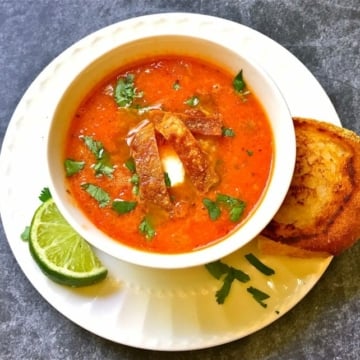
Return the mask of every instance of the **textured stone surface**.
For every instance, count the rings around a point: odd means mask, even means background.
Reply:
[[[360,4],[358,0],[307,0],[303,1],[281,0],[231,0],[227,1],[195,0],[116,1],[84,0],[30,0],[24,1],[0,0],[0,138],[2,142],[9,120],[16,105],[31,82],[50,61],[70,45],[89,33],[110,24],[130,17],[152,13],[182,11],[201,13],[223,17],[251,27],[267,35],[288,49],[307,66],[322,85],[334,104],[343,123],[347,127],[360,132],[360,56],[359,51],[360,29]],[[360,243],[334,260],[322,279],[303,301],[272,325],[244,339],[211,349],[190,352],[160,353],[135,349],[112,343],[87,332],[63,317],[40,296],[24,276],[11,253],[4,232],[0,229],[0,359],[174,359],[255,359],[259,360],[300,359],[360,359]]]

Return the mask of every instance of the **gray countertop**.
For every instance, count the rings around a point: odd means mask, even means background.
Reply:
[[[344,126],[360,133],[360,4],[358,0],[307,0],[303,1],[281,0],[231,0],[227,1],[199,0],[112,1],[90,0],[24,0],[20,1],[0,0],[0,133],[1,143],[14,110],[26,89],[46,65],[69,46],[86,35],[105,26],[131,17],[158,12],[192,12],[218,16],[246,25],[259,31],[281,44],[305,64],[324,88],[334,105]],[[360,359],[360,243],[333,260],[325,274],[310,293],[290,311],[276,322],[252,335],[225,345],[197,351],[168,353],[136,349],[113,343],[90,333],[71,322],[48,304],[32,286],[20,269],[10,249],[2,227],[0,227],[0,359],[196,359]]]

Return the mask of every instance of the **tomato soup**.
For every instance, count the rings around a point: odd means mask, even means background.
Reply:
[[[231,74],[215,65],[194,58],[175,56],[150,58],[120,69],[93,89],[79,106],[71,121],[65,146],[64,157],[68,190],[87,217],[101,230],[117,241],[129,246],[153,252],[168,253],[190,252],[219,241],[244,223],[260,202],[270,175],[273,157],[273,140],[269,121],[258,99],[246,82],[246,73]]]

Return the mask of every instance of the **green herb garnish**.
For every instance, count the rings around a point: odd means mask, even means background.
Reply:
[[[164,172],[164,179],[166,187],[170,188],[171,186],[171,180],[168,173],[166,172]]]
[[[204,198],[202,202],[208,211],[209,216],[211,220],[215,221],[216,220],[220,217],[221,213],[221,211],[217,203],[207,198]]]
[[[234,137],[235,135],[235,133],[233,129],[225,127],[222,127],[222,136],[227,137]]]
[[[221,203],[225,205],[229,210],[229,217],[231,221],[235,222],[239,221],[239,220],[242,215],[244,211],[246,206],[245,202],[236,198],[223,194],[217,194],[216,203],[220,204]]]
[[[44,202],[51,198],[52,198],[51,192],[50,191],[48,187],[44,187],[41,191],[40,195],[38,196],[40,197],[38,197],[41,202]]]
[[[249,253],[245,255],[245,257],[249,262],[252,265],[258,270],[265,275],[269,276],[274,274],[275,272],[274,270],[263,263],[253,254],[251,253]]]
[[[132,157],[130,158],[125,162],[125,166],[131,173],[135,173],[136,171],[136,167],[134,159]]]
[[[24,230],[23,231],[20,236],[23,241],[29,241],[30,239],[30,228],[31,228],[30,226],[26,226]]]
[[[238,74],[237,74],[233,80],[233,88],[234,88],[236,92],[240,93],[244,92],[245,88],[246,88],[246,84],[243,78],[243,70],[240,70]]]
[[[251,150],[246,150],[247,155],[249,156],[253,156],[254,152]]]
[[[270,296],[267,294],[258,289],[253,287],[251,287],[247,288],[247,290],[260,305],[265,308],[267,307],[267,304],[263,302],[265,300],[269,298]]]
[[[81,185],[82,188],[93,198],[98,202],[100,208],[106,207],[109,203],[110,201],[110,197],[108,193],[98,186],[90,183],[86,183]]]
[[[179,80],[177,80],[173,83],[172,88],[176,91],[178,91],[181,87]]]
[[[139,230],[147,239],[151,240],[156,234],[156,232],[151,222],[148,217],[145,216],[139,225]]]
[[[70,177],[71,176],[77,173],[83,169],[85,165],[85,162],[83,161],[77,161],[70,159],[66,159],[64,162],[65,172],[66,170],[66,176]]]
[[[114,168],[110,161],[110,156],[106,150],[101,142],[95,140],[90,136],[81,136],[85,144],[95,157],[97,162],[92,166],[95,172],[96,176],[100,176],[105,175],[111,178],[114,171]]]
[[[119,214],[125,214],[130,212],[136,208],[137,204],[137,202],[133,201],[126,201],[118,200],[114,200],[112,204],[112,209],[116,211]]]
[[[119,78],[115,87],[114,94],[114,98],[116,103],[119,107],[123,107],[127,108],[132,106],[134,99],[138,98],[142,98],[144,94],[142,91],[138,91],[134,84],[134,80],[135,76],[132,74],[127,74],[126,77]]]
[[[189,98],[185,101],[185,104],[191,106],[191,107],[195,107],[200,103],[200,99],[198,97],[194,95],[195,96],[193,96]]]
[[[215,293],[216,300],[218,304],[223,304],[230,292],[233,281],[237,280],[243,283],[247,283],[250,279],[249,275],[242,271],[226,264],[221,261],[222,260],[218,260],[211,263],[205,265],[206,268],[211,275],[220,281],[222,279],[223,283],[220,289]]]

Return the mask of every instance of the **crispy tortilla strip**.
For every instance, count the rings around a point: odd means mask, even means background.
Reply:
[[[360,222],[358,218],[360,213],[360,137],[351,131],[323,122],[307,119],[295,118],[294,122],[297,144],[297,155],[294,175],[287,195],[284,202],[275,216],[261,234],[276,241],[310,251],[324,252],[336,255],[353,245],[360,237]]]
[[[172,209],[172,206],[165,182],[163,169],[158,150],[155,134],[154,125],[147,121],[143,121],[134,129],[129,132],[128,140],[128,144],[130,148],[130,153],[134,160],[136,167],[136,171],[139,177],[140,185],[139,183],[140,196],[143,201],[154,204],[168,210]]]
[[[163,116],[166,114],[171,114],[181,119],[189,130],[194,134],[210,136],[221,136],[222,134],[223,123],[221,117],[216,113],[207,115],[200,111],[196,110],[190,110],[185,113],[171,113],[160,110],[150,110],[149,113],[149,119],[155,124],[162,120]]]
[[[201,192],[207,192],[212,186],[218,182],[219,178],[215,171],[207,154],[202,149],[199,142],[194,137],[181,119],[174,115],[167,113],[155,123],[156,130],[171,144],[181,160],[187,174],[195,187]]]

